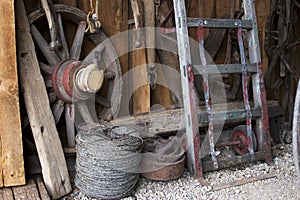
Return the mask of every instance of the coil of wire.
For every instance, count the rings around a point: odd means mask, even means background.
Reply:
[[[139,136],[139,131],[136,127],[124,126],[107,127],[99,126],[89,129],[83,129],[76,135],[76,148],[77,152],[76,165],[76,171],[75,184],[78,189],[87,196],[94,198],[107,199],[116,199],[128,196],[130,196],[134,190],[139,176],[141,157],[141,153],[143,142]]]

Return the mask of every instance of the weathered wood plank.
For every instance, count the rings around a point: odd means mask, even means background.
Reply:
[[[22,0],[16,0],[16,9],[18,12],[16,13],[17,43],[18,50],[17,54],[22,88],[26,107],[32,131],[35,141],[42,169],[43,177],[48,191],[52,198],[56,199],[68,193],[72,190],[63,151],[52,113],[50,108],[45,86],[40,71],[30,30],[24,5]]]
[[[40,200],[39,194],[36,185],[35,180],[31,179],[32,180],[29,180],[25,186],[12,187],[13,195],[15,199],[20,200]]]
[[[37,177],[39,178],[36,178],[36,182],[39,193],[41,200],[50,200],[50,198],[45,187],[43,180],[41,177]]]
[[[0,189],[0,199],[7,200],[14,200],[13,192],[12,192],[11,188],[4,188]]]
[[[118,125],[123,124],[138,124],[147,126],[149,132],[147,136],[152,136],[163,133],[174,132],[185,128],[184,120],[184,116],[182,113],[182,109],[174,109],[172,110],[168,110],[161,112],[156,112],[148,114],[138,115],[126,117],[119,118],[110,122],[110,124],[114,124]],[[225,123],[234,123],[241,122],[245,121],[246,117],[244,106],[243,102],[233,102],[226,104],[216,104],[212,106],[215,119],[214,121],[216,122],[221,120],[222,121],[225,116],[226,120]],[[281,115],[280,108],[277,101],[269,101],[268,104],[269,112],[269,116],[272,117]],[[198,110],[199,120],[199,126],[203,127],[207,126],[207,115],[205,106],[200,106]],[[252,110],[253,114],[253,118],[260,116],[260,109],[255,109],[257,110]],[[253,106],[253,104],[250,105]]]
[[[1,133],[0,134],[0,148],[1,152],[0,157],[1,158],[0,165],[0,186],[8,186],[21,185],[25,184],[24,164],[23,157],[22,136],[21,129],[19,105],[18,88],[17,66],[16,61],[16,48],[14,20],[14,0],[10,0],[8,1],[0,1],[0,21],[1,25],[0,34],[0,43],[1,45],[0,52],[0,126]]]

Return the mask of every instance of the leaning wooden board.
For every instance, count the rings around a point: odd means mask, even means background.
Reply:
[[[41,75],[35,52],[34,44],[32,39],[24,5],[23,0],[16,0],[16,21],[18,58],[19,72],[21,80],[21,84],[28,116],[35,141],[42,169],[43,176],[46,187],[49,193],[54,200],[68,193],[72,190],[63,151],[50,106],[43,79]]]
[[[25,179],[23,155],[22,139],[20,119],[18,87],[17,66],[16,61],[16,56],[14,16],[14,0],[9,0],[7,1],[0,1],[0,22],[1,26],[0,31],[0,94],[0,137],[0,187],[4,186],[25,185]]]

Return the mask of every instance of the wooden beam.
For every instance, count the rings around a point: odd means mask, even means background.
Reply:
[[[148,129],[149,133],[146,133],[146,137],[153,136],[157,134],[175,132],[179,130],[183,130],[185,128],[184,115],[182,112],[182,109],[173,109],[160,112],[154,112],[149,114],[138,115],[127,117],[122,117],[117,119],[110,122],[110,124],[115,125],[119,125],[138,124],[146,126]],[[225,104],[213,104],[213,112],[215,117],[215,121],[224,121],[225,116],[225,123],[237,123],[244,122],[246,118],[246,115],[243,102],[232,102]],[[268,109],[270,118],[282,115],[280,106],[277,101],[268,101]],[[207,127],[207,115],[205,106],[201,106],[198,108],[198,112],[199,120],[198,125],[201,127]],[[254,119],[261,115],[260,109],[252,109]],[[252,108],[253,106],[252,102],[251,104]],[[145,135],[141,136],[145,137]]]
[[[30,30],[23,1],[21,0],[16,0],[16,9],[17,11],[16,16],[17,44],[18,50],[17,55],[22,88],[26,107],[32,131],[35,141],[42,169],[43,176],[47,190],[53,199],[56,199],[72,191],[63,151],[52,113],[49,105],[50,105],[43,79],[40,71]]]
[[[8,186],[21,185],[25,184],[25,177],[23,155],[22,139],[19,104],[17,68],[16,59],[16,46],[14,20],[15,22],[14,13],[14,0],[10,0],[8,1],[0,1],[0,21],[1,25],[0,34],[0,41],[1,45],[0,52],[0,125],[0,159],[1,157],[0,166],[0,186]]]

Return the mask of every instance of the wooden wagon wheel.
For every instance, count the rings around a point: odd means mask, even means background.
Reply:
[[[121,72],[118,56],[112,44],[104,33],[100,30],[94,34],[85,34],[86,22],[85,22],[87,14],[76,8],[70,6],[59,4],[53,5],[53,11],[57,18],[58,36],[61,43],[61,49],[54,51],[50,50],[49,45],[50,38],[45,15],[43,9],[39,9],[29,14],[28,19],[31,27],[31,31],[35,44],[40,67],[45,83],[52,111],[57,124],[64,116],[66,124],[66,130],[69,147],[74,147],[75,143],[74,138],[75,134],[74,119],[75,108],[79,111],[82,118],[85,122],[95,121],[85,101],[90,99],[96,92],[95,99],[97,106],[97,117],[103,120],[111,120],[114,115],[121,100],[122,84],[120,80]],[[116,95],[112,98],[113,90]],[[94,49],[90,48],[94,45]]]
[[[300,183],[300,158],[299,160],[300,150],[299,138],[300,130],[300,114],[299,116],[300,108],[300,82],[299,80],[298,84],[295,101],[294,107],[293,124],[292,134],[293,136],[292,140],[293,148],[293,152],[294,162],[296,170],[298,176],[298,180]]]

